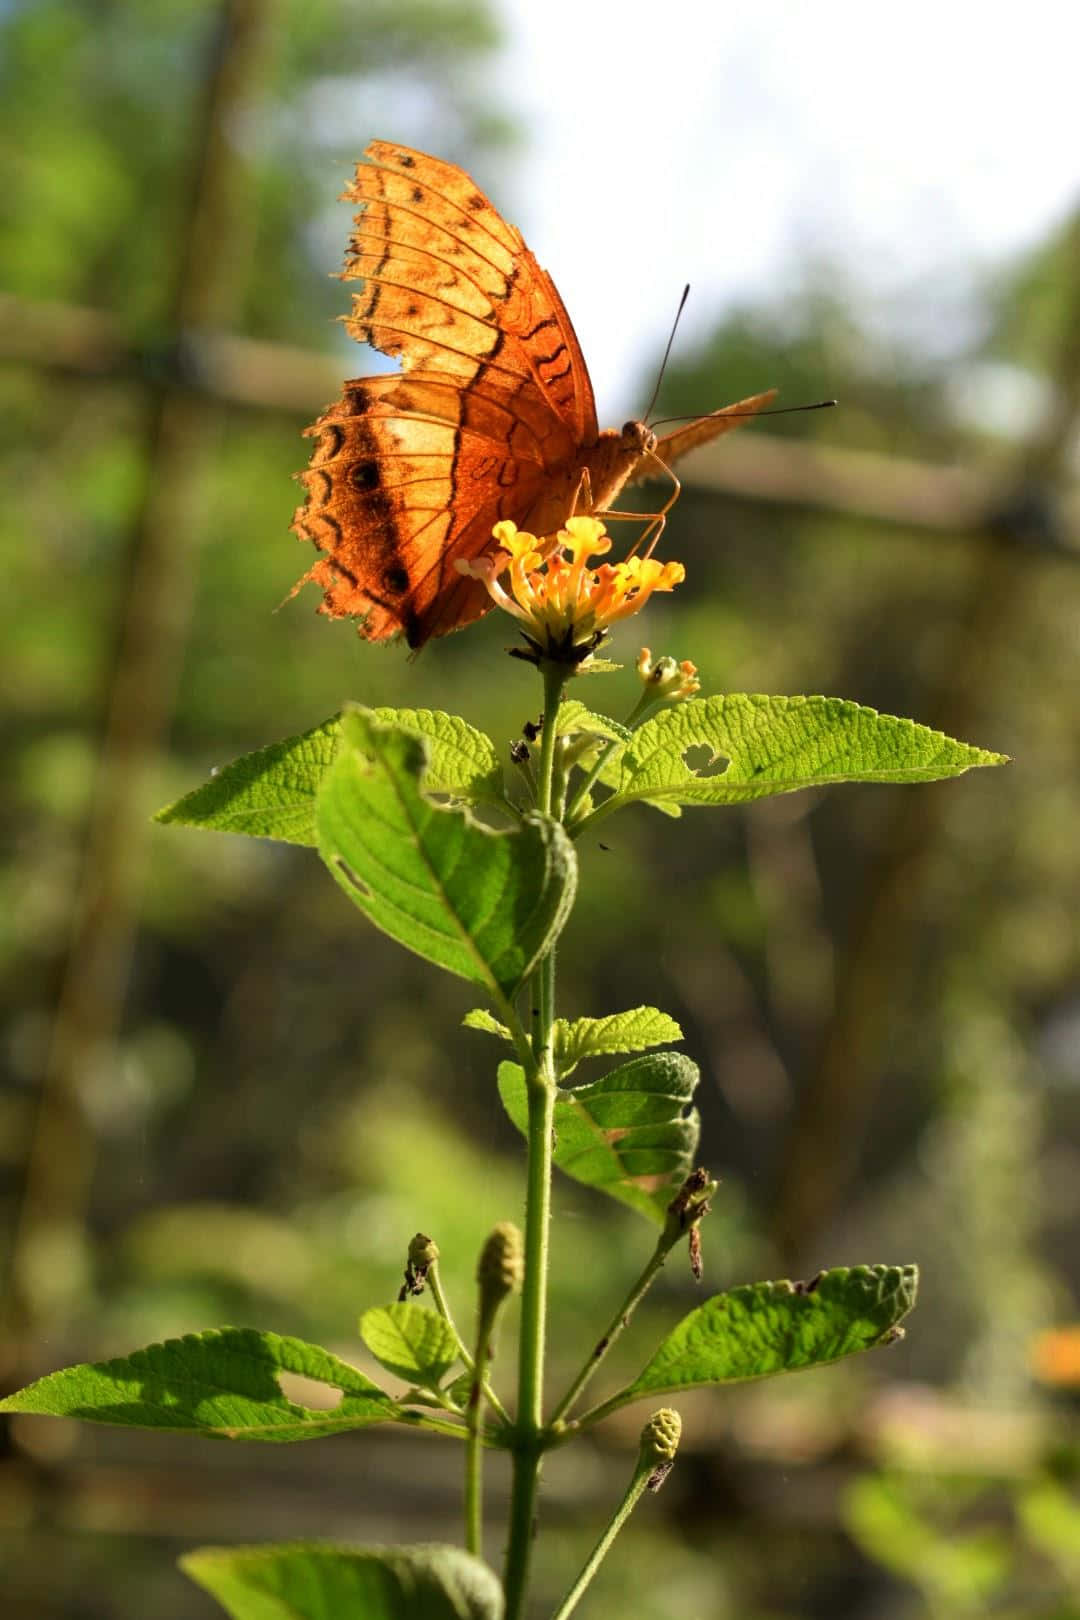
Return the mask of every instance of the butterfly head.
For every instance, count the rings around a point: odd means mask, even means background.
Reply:
[[[621,436],[623,448],[639,456],[653,454],[657,445],[657,435],[644,422],[633,420],[625,423],[621,431]]]

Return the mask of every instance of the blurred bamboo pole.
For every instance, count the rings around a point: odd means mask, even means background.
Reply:
[[[881,840],[881,855],[867,873],[838,968],[834,1009],[800,1098],[782,1160],[771,1232],[785,1263],[794,1268],[814,1255],[815,1245],[842,1205],[862,1151],[883,1054],[895,1039],[913,969],[913,920],[920,885],[947,807],[946,788],[922,788],[914,795],[897,793],[890,827]],[[1080,423],[1080,214],[1074,223],[1070,258],[1076,270],[1049,372],[1053,382],[1052,404],[1045,421],[1017,457],[1010,483],[983,513],[966,611],[930,701],[929,723],[954,736],[976,735],[988,687],[992,684],[995,653],[1024,614],[1028,587],[1038,558],[1067,551],[1064,516],[1070,480],[1069,453]]]
[[[85,1218],[96,1158],[94,1132],[86,1110],[86,1081],[114,1058],[128,983],[151,801],[152,771],[168,724],[191,609],[202,515],[203,472],[217,432],[218,414],[205,397],[152,377],[146,384],[144,487],[131,527],[122,603],[104,698],[104,731],[74,914],[12,1250],[6,1373],[18,1377],[25,1336],[76,1298],[86,1263]],[[196,120],[184,221],[176,243],[175,278],[166,306],[167,338],[180,350],[186,334],[222,328],[233,313],[238,287],[250,270],[255,215],[244,194],[245,167],[229,136],[264,76],[271,34],[269,0],[224,0],[213,19],[205,92]],[[70,321],[56,332],[57,349],[100,363],[109,348],[108,324],[98,317],[78,331]]]

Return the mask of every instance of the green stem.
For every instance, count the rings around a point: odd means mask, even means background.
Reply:
[[[551,1423],[555,1424],[569,1411],[597,1370],[615,1342],[628,1325],[634,1311],[662,1267],[673,1245],[665,1231],[659,1239],[653,1254],[609,1324],[605,1332],[552,1414]]]
[[[717,1185],[704,1170],[697,1168],[690,1174],[668,1206],[666,1220],[652,1256],[588,1360],[557,1407],[552,1419],[552,1427],[560,1423],[556,1443],[561,1444],[612,1411],[640,1397],[624,1389],[568,1424],[559,1422],[574,1403],[618,1337],[628,1324],[630,1317],[670,1253],[682,1239],[693,1232],[708,1213]]]
[[[649,1395],[665,1392],[655,1391],[629,1393],[629,1385],[604,1401],[591,1408],[565,1425],[562,1429],[559,1437],[560,1443],[573,1438],[623,1406],[645,1399]]]
[[[576,841],[586,829],[591,829],[613,812],[634,800],[613,792],[609,797],[580,819],[567,825],[567,831],[570,837]]]
[[[541,665],[544,683],[544,721],[541,737],[541,749],[538,777],[538,807],[544,814],[552,814],[554,764],[558,714],[566,681],[566,670],[556,664],[547,662]]]
[[[460,1358],[467,1371],[472,1372],[475,1364],[474,1359],[467,1349],[454,1321],[443,1289],[437,1261],[429,1267],[426,1280],[431,1292],[436,1309],[455,1337]],[[509,1414],[485,1376],[482,1387],[485,1400],[503,1423],[510,1424]]]
[[[525,1265],[520,1327],[517,1418],[513,1442],[513,1473],[508,1540],[504,1572],[505,1620],[520,1620],[526,1595],[540,1465],[545,1444],[543,1396],[555,1080],[551,1058],[555,996],[555,957],[551,950],[534,974],[533,1064],[526,1069],[528,1117]],[[565,671],[553,663],[541,666],[544,680],[544,718],[538,776],[538,807],[544,814],[552,814],[557,717],[566,678]]]
[[[544,1444],[543,1416],[542,1412],[552,1143],[555,1086],[547,1077],[539,1076],[528,1087],[528,1181],[525,1233],[525,1281],[523,1286],[519,1354],[518,1411],[513,1447],[513,1478],[504,1583],[506,1607],[504,1620],[519,1620],[524,1599],[534,1530],[533,1522],[540,1465]]]
[[[551,1620],[565,1620],[574,1610],[611,1546],[645,1490],[653,1467],[652,1463],[640,1461],[626,1494],[600,1537],[573,1586]]]

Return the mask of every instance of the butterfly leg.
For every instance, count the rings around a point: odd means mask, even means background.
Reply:
[[[663,533],[669,512],[681,493],[681,482],[669,467],[654,456],[657,463],[670,477],[674,487],[667,501],[657,513],[632,512],[623,510],[609,510],[593,514],[607,521],[618,520],[633,520],[645,522],[646,528],[634,543],[628,555],[633,556],[644,545],[646,558],[652,555]]]
[[[669,497],[653,520],[651,525],[644,532],[637,544],[641,545],[648,541],[643,555],[648,558],[653,554],[666,525],[667,515],[681,494],[681,483],[676,474],[654,454],[653,460],[667,472],[672,481],[673,487]]]
[[[593,515],[593,499],[590,474],[587,467],[583,466],[571,511],[571,515],[582,513]]]

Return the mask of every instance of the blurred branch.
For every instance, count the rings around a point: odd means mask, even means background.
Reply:
[[[190,326],[166,348],[133,341],[116,317],[86,308],[28,300],[0,293],[0,359],[62,374],[141,382],[185,390],[227,404],[307,416],[340,391],[342,365],[335,356]],[[696,451],[686,462],[686,485],[722,495],[851,515],[915,529],[965,536],[986,534],[986,514],[1003,508],[1016,480],[976,469],[938,466],[903,458],[771,437],[756,429]],[[1080,536],[1080,495],[1061,502],[1062,535],[1047,547],[1080,560],[1080,538],[1068,545],[1065,534]]]
[[[149,374],[143,428],[146,482],[133,518],[124,573],[126,584],[104,699],[104,732],[77,898],[12,1254],[11,1339],[16,1360],[19,1337],[44,1315],[63,1315],[83,1279],[86,1211],[96,1151],[85,1103],[87,1082],[110,1062],[126,995],[150,803],[151,772],[171,713],[176,678],[189,622],[201,516],[204,462],[217,434],[217,416],[201,395],[177,387],[173,376]],[[196,135],[190,163],[185,228],[178,241],[175,277],[165,312],[169,330],[176,333],[219,325],[231,309],[238,281],[251,270],[254,218],[243,199],[246,168],[228,135],[262,76],[270,32],[268,0],[224,0],[209,16],[210,33],[203,105],[192,120]],[[24,318],[5,301],[8,348],[16,332],[26,359],[50,342],[56,366],[102,372],[123,358],[123,346],[109,322],[87,311],[68,311],[53,323]]]
[[[1004,533],[998,515],[1009,507],[1018,485],[1015,472],[995,475],[976,468],[945,467],[877,453],[802,443],[753,431],[700,449],[686,460],[685,484],[720,494],[819,510],[962,537],[985,537],[990,526],[998,538],[1037,538]],[[1080,492],[1060,493],[1055,532],[1037,536],[1045,550],[1080,561]]]
[[[228,404],[306,415],[321,407],[340,390],[341,364],[336,358],[286,345],[207,331],[188,330],[166,348],[134,343],[114,316],[85,308],[50,302],[37,302],[0,293],[0,359],[63,375],[129,381],[182,390]]]
[[[896,1036],[912,974],[913,923],[918,907],[918,893],[946,811],[948,789],[922,787],[916,795],[896,794],[891,824],[882,837],[880,855],[866,875],[839,966],[834,1010],[800,1099],[782,1164],[773,1219],[773,1235],[787,1264],[799,1265],[843,1203],[861,1152],[882,1060]],[[1036,560],[1048,554],[1078,555],[1065,546],[1065,502],[1070,483],[1069,451],[1080,422],[1080,217],[1071,262],[1077,267],[1050,367],[1055,402],[1043,424],[1017,456],[1010,481],[970,527],[978,540],[967,608],[929,699],[928,723],[960,738],[978,730],[979,713],[992,684],[995,652],[1005,645],[1023,615]]]

